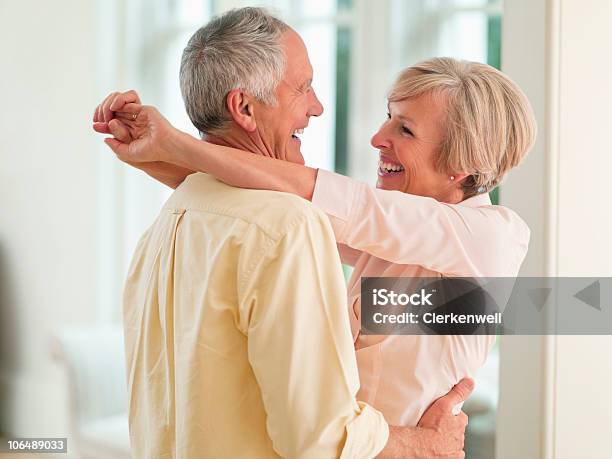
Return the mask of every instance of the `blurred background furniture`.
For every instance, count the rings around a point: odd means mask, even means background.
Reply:
[[[70,412],[70,427],[69,446],[75,457],[100,459],[107,458],[119,459],[130,458],[130,449],[127,410],[127,396],[123,339],[123,330],[119,327],[68,329],[55,333],[52,339],[52,354],[55,359],[63,364],[68,372]]]

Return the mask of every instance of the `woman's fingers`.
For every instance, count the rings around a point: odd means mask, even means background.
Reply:
[[[123,107],[127,104],[135,103],[136,104],[141,104],[140,98],[135,90],[130,90],[125,92],[116,94],[108,108],[113,112],[118,111],[123,111]]]
[[[114,118],[114,112],[119,110],[124,111],[123,107],[127,104],[140,104],[141,102],[137,92],[133,90],[130,90],[125,92],[112,92],[98,105],[94,111],[93,118],[93,123],[107,123]]]
[[[94,130],[99,133],[105,134],[109,134],[112,132],[110,132],[108,124],[103,122],[94,122],[93,127]]]
[[[109,107],[114,98],[120,93],[117,92],[112,92],[105,98],[101,105],[101,121],[108,123],[112,118],[113,117]]]
[[[108,127],[110,132],[115,138],[121,142],[125,143],[129,143],[133,140],[128,129],[122,122],[117,119],[113,119],[108,123]]]
[[[124,156],[128,153],[128,145],[117,140],[117,139],[108,137],[104,139],[104,141],[118,157],[119,159],[123,160]]]
[[[138,112],[129,112],[123,111],[121,112],[115,112],[115,116],[117,119],[121,119],[122,121],[131,122],[135,121],[138,117]]]
[[[138,103],[130,103],[123,106],[121,110],[115,112],[115,116],[123,120],[131,121],[135,121],[142,110],[144,106]]]

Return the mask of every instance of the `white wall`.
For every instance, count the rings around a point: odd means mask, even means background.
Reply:
[[[95,22],[93,2],[77,0],[52,1],[22,0],[0,2],[0,52],[3,62],[0,74],[0,130],[0,264],[0,396],[1,430],[11,434],[29,436],[67,436],[64,373],[49,357],[48,340],[50,332],[59,327],[90,323],[95,316],[96,288],[96,158],[90,120],[95,101]]]
[[[502,43],[502,70],[515,80],[527,95],[534,109],[539,130],[536,144],[522,165],[511,173],[502,186],[500,197],[501,203],[517,211],[532,229],[529,251],[521,271],[522,276],[548,276],[549,254],[547,242],[549,226],[548,210],[551,206],[549,165],[550,161],[548,144],[549,132],[547,121],[547,71],[549,49],[547,45],[547,13],[545,0],[505,0],[503,4]],[[536,336],[502,336],[500,340],[500,388],[497,421],[496,459],[541,458],[545,448],[546,388],[549,383],[545,365],[546,339]]]
[[[609,22],[612,17],[612,3],[608,0],[561,0],[560,5],[559,166],[558,263],[559,276],[612,276],[612,217],[610,201],[610,174],[612,170],[612,146],[610,139],[612,120],[612,86],[610,80],[612,73],[612,29]],[[612,403],[609,388],[612,384],[612,336],[592,337],[560,337],[556,339],[555,370],[556,389],[554,450],[556,458],[567,459],[578,457],[586,459],[608,457],[612,455],[609,440],[612,433]],[[610,299],[602,295],[603,307],[611,307]]]
[[[533,102],[540,128],[538,144],[522,168],[512,175],[502,190],[502,202],[523,214],[532,229],[532,240],[523,275],[578,276],[611,276],[612,226],[607,189],[612,162],[612,151],[608,137],[612,120],[612,88],[609,82],[612,66],[609,56],[612,49],[612,30],[609,26],[612,4],[609,0],[505,0],[504,5],[503,69],[519,82]],[[612,362],[607,351],[612,345],[611,336],[589,337],[566,336],[562,337],[503,337],[501,349],[501,390],[498,423],[497,458],[534,457],[566,459],[610,457],[610,447],[606,443],[612,431],[612,402],[606,389],[612,381]]]

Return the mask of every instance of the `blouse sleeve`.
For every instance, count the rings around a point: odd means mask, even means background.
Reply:
[[[344,244],[339,244],[338,242],[337,247],[340,257],[342,263],[346,265],[352,266],[354,267],[359,257],[362,253],[361,251],[350,247]]]
[[[394,263],[419,265],[434,271],[453,276],[516,276],[526,253],[530,235],[529,228],[516,213],[504,207],[491,205],[487,195],[482,195],[456,205],[439,202],[432,198],[413,195],[397,191],[380,190],[348,177],[319,169],[312,202],[328,215],[338,243]]]

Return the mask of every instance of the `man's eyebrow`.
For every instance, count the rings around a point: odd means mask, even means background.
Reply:
[[[309,79],[304,81],[300,87],[301,89],[306,88],[312,85],[312,83],[313,79],[311,78]]]

